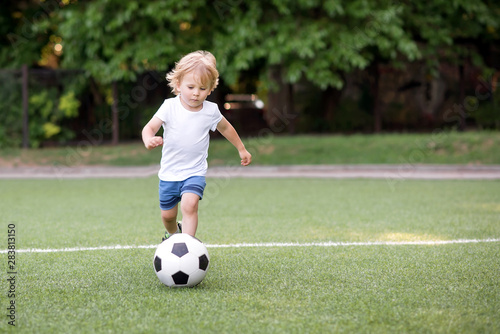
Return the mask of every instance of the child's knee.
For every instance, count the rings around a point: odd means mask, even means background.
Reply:
[[[163,220],[168,221],[175,221],[177,217],[177,211],[175,210],[162,210],[161,212],[161,216]]]
[[[181,208],[183,212],[189,213],[193,213],[197,212],[198,208],[199,196],[195,194],[189,194],[184,194],[181,201]]]

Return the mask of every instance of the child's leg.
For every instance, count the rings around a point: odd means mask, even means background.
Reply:
[[[161,210],[161,215],[162,221],[168,233],[171,234],[175,233],[177,230],[177,223],[178,205],[175,205],[172,209],[168,210]]]
[[[175,233],[177,230],[177,222],[176,222],[178,211],[178,203],[181,199],[180,194],[180,190],[181,182],[169,181],[164,181],[160,180],[159,185],[159,199],[161,212],[161,216],[163,224],[168,233],[171,234]]]
[[[183,233],[186,233],[192,236],[195,236],[198,224],[198,204],[200,199],[199,195],[192,193],[187,192],[182,195],[181,201],[182,223],[182,227]]]
[[[182,232],[190,235],[195,236],[198,224],[198,202],[202,199],[204,190],[206,183],[204,176],[192,176],[182,182],[181,193],[181,198],[182,226]]]

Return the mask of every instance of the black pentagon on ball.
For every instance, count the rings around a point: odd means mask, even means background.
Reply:
[[[205,253],[199,257],[199,269],[206,271],[208,267],[209,263],[209,260]]]
[[[184,285],[188,283],[189,275],[188,275],[181,271],[178,272],[172,275],[172,278],[175,284],[178,285]]]
[[[187,246],[184,242],[180,242],[182,243],[175,243],[173,246],[172,250],[172,254],[173,254],[179,257],[179,258],[185,255],[189,252]]]
[[[162,261],[160,257],[156,256],[155,255],[154,263],[154,267],[156,271],[157,272],[161,271],[162,267]]]

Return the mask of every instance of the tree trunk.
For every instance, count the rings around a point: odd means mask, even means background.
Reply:
[[[286,95],[288,108],[286,111],[287,113],[286,123],[288,128],[288,131],[289,135],[294,135],[296,131],[295,126],[296,119],[293,95],[294,97],[294,88],[293,84],[287,84],[287,97]]]
[[[463,105],[465,98],[465,67],[463,63],[462,63],[458,66],[459,78],[459,101],[461,101],[461,105]],[[458,129],[460,131],[465,131],[466,127],[466,124],[465,113],[461,112],[459,116],[459,120]]]
[[[296,117],[293,106],[293,85],[284,83],[282,77],[282,66],[274,66],[269,71],[269,77],[272,83],[276,87],[270,90],[268,94],[268,104],[265,119],[271,131],[275,133],[279,133],[286,130],[292,135],[295,131],[294,121]]]
[[[112,87],[112,95],[113,99],[112,106],[112,145],[118,145],[119,141],[119,121],[118,100],[118,93],[117,82],[113,80]]]
[[[382,130],[382,112],[380,104],[379,92],[380,92],[379,86],[380,76],[379,66],[378,62],[374,62],[370,67],[369,71],[371,74],[371,88],[372,102],[373,100],[372,106],[374,118],[374,132],[379,134]]]
[[[329,86],[322,93],[322,97],[323,115],[324,119],[328,125],[330,130],[334,130],[335,114],[336,107],[340,100],[342,91]]]
[[[29,148],[29,101],[28,82],[29,78],[28,77],[28,67],[25,63],[22,67],[22,83],[23,117],[23,148]]]

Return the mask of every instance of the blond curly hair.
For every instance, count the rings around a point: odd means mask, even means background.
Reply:
[[[175,68],[166,75],[166,79],[174,94],[177,95],[181,92],[177,89],[185,74],[193,72],[199,80],[199,83],[209,88],[210,92],[214,90],[217,86],[219,81],[219,74],[216,68],[216,59],[211,52],[199,50],[188,54],[183,57],[175,64]]]

